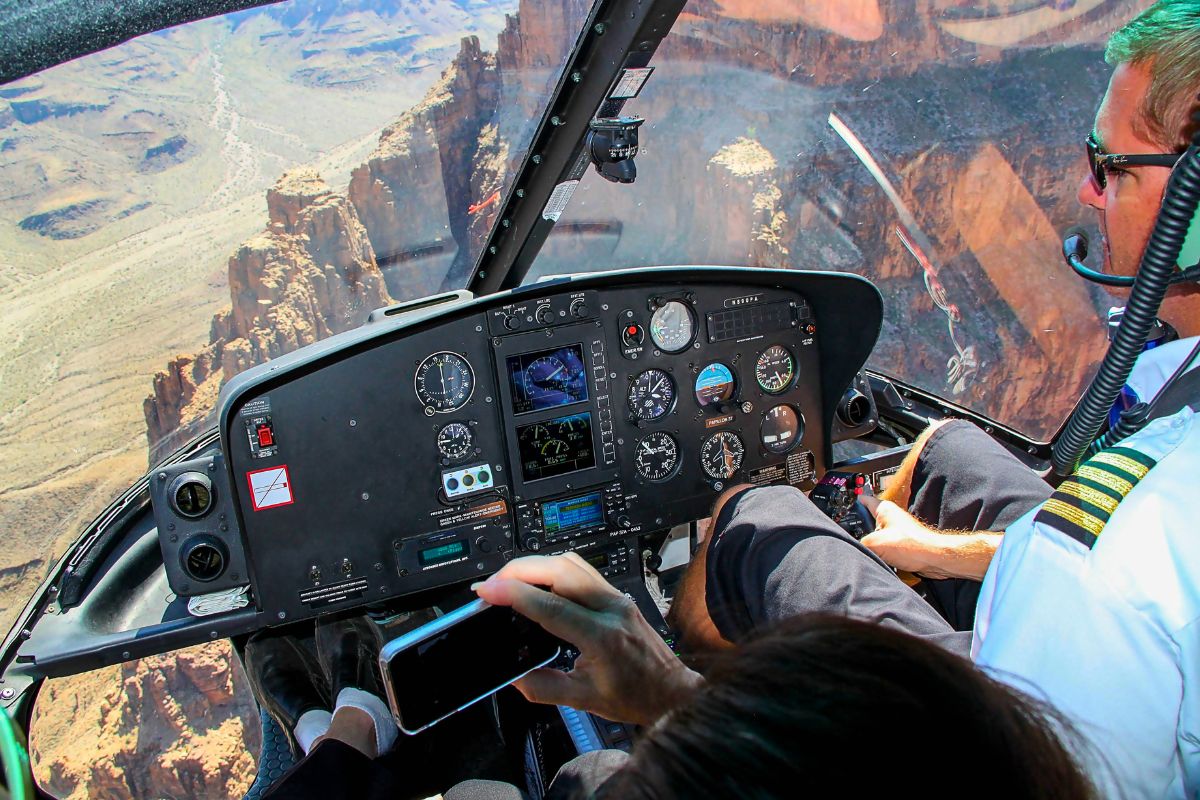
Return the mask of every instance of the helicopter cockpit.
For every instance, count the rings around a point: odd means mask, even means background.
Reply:
[[[715,499],[733,484],[797,486],[856,537],[865,533],[853,507],[863,485],[883,488],[931,419],[967,418],[1040,475],[1051,471],[1067,419],[1105,351],[1104,293],[1077,280],[1059,253],[1062,232],[1090,230],[1071,182],[1104,80],[1103,38],[1140,8],[1138,2],[824,2],[763,4],[718,0],[423,0],[204,4],[157,0],[145,17],[117,5],[56,19],[50,5],[0,22],[12,50],[0,84],[0,257],[12,379],[0,398],[8,472],[0,497],[7,528],[44,528],[24,550],[56,548],[56,560],[29,557],[8,581],[23,603],[0,652],[0,702],[32,735],[38,796],[260,796],[294,762],[283,733],[250,693],[240,666],[248,638],[267,629],[304,635],[326,616],[366,615],[385,637],[473,599],[469,587],[520,556],[577,553],[631,600],[666,642],[676,644],[664,615]],[[413,796],[427,796],[467,777],[528,778],[531,752],[542,783],[571,755],[607,747],[630,749],[636,729],[579,710],[538,708],[508,689],[413,738]],[[41,338],[30,333],[58,281],[75,292]],[[1080,88],[1064,98],[1055,81],[1070,68]],[[109,332],[89,345],[85,315]],[[69,682],[101,673],[120,688]],[[134,416],[88,438],[132,405]],[[331,98],[328,113],[295,113]]]

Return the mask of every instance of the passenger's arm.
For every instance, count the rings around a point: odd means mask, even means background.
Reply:
[[[876,530],[862,539],[861,543],[894,568],[936,579],[959,578],[982,580],[994,555],[1002,540],[1003,532],[940,531],[926,526],[894,502],[865,496],[860,499],[875,516]]]
[[[685,700],[704,681],[700,675],[684,666],[637,609],[636,605],[574,552],[563,556],[521,558],[511,562],[486,581],[474,587],[479,596],[491,604],[511,607],[541,625],[544,629],[578,647],[580,654],[571,673],[546,668],[535,670],[514,684],[532,702],[564,705],[599,714],[607,719],[648,725]]]

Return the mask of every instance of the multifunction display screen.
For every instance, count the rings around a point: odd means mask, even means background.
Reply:
[[[591,412],[561,417],[517,427],[516,431],[525,482],[566,474],[596,466],[591,429]]]
[[[582,345],[574,344],[562,347],[507,357],[506,365],[513,401],[514,414],[523,414],[580,402],[589,399]]]
[[[451,561],[466,555],[469,551],[469,546],[466,540],[458,540],[448,543],[436,545],[419,551],[418,556],[419,565],[426,567]]]
[[[603,522],[601,494],[597,492],[578,497],[543,503],[542,514],[544,531],[548,535],[594,525]]]

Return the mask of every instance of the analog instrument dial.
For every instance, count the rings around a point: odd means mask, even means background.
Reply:
[[[635,447],[635,467],[639,475],[647,481],[658,482],[667,480],[674,476],[679,465],[679,450],[677,441],[670,435],[664,432],[658,431],[650,434],[638,441]]]
[[[726,480],[732,477],[741,466],[745,452],[744,444],[738,435],[730,431],[721,431],[708,438],[701,447],[700,460],[702,468],[709,477],[720,480]]]
[[[469,426],[460,422],[452,422],[443,426],[439,431],[437,437],[437,445],[439,453],[445,458],[451,461],[456,461],[465,457],[473,450],[474,436]]]
[[[761,444],[767,451],[774,453],[784,453],[792,449],[802,438],[804,429],[803,417],[790,406],[781,404],[771,407],[764,416],[760,430]]]
[[[759,387],[767,394],[780,394],[786,391],[792,386],[796,371],[794,358],[789,350],[782,345],[776,344],[767,348],[759,354],[755,366],[755,377]]]
[[[423,405],[437,413],[447,413],[461,408],[469,401],[474,389],[474,375],[470,364],[463,356],[450,352],[438,352],[427,357],[419,364],[414,380],[416,394]]]
[[[726,365],[716,362],[705,366],[696,377],[694,388],[696,400],[703,407],[719,405],[731,401],[734,396],[736,385],[734,374]]]
[[[674,405],[676,392],[673,380],[667,372],[659,369],[649,369],[636,376],[629,389],[628,404],[631,413],[636,419],[647,421],[659,419],[668,413]]]
[[[681,352],[691,344],[695,331],[695,322],[690,308],[684,302],[673,300],[664,304],[653,313],[650,323],[650,335],[655,346],[664,352],[673,353]]]

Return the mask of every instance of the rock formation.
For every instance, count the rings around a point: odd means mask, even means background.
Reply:
[[[253,781],[260,734],[258,711],[227,640],[129,663],[89,675],[49,681],[39,696],[31,741],[31,759],[40,783],[58,799],[124,800],[131,797],[222,798],[240,797]]]
[[[268,226],[261,234],[244,243],[229,260],[230,309],[213,317],[209,344],[197,354],[178,357],[154,377],[153,394],[144,403],[152,461],[185,441],[212,410],[220,386],[242,370],[363,323],[371,310],[391,303],[369,239],[352,205],[344,195],[334,193],[315,172],[302,167],[284,175],[267,194]]]

